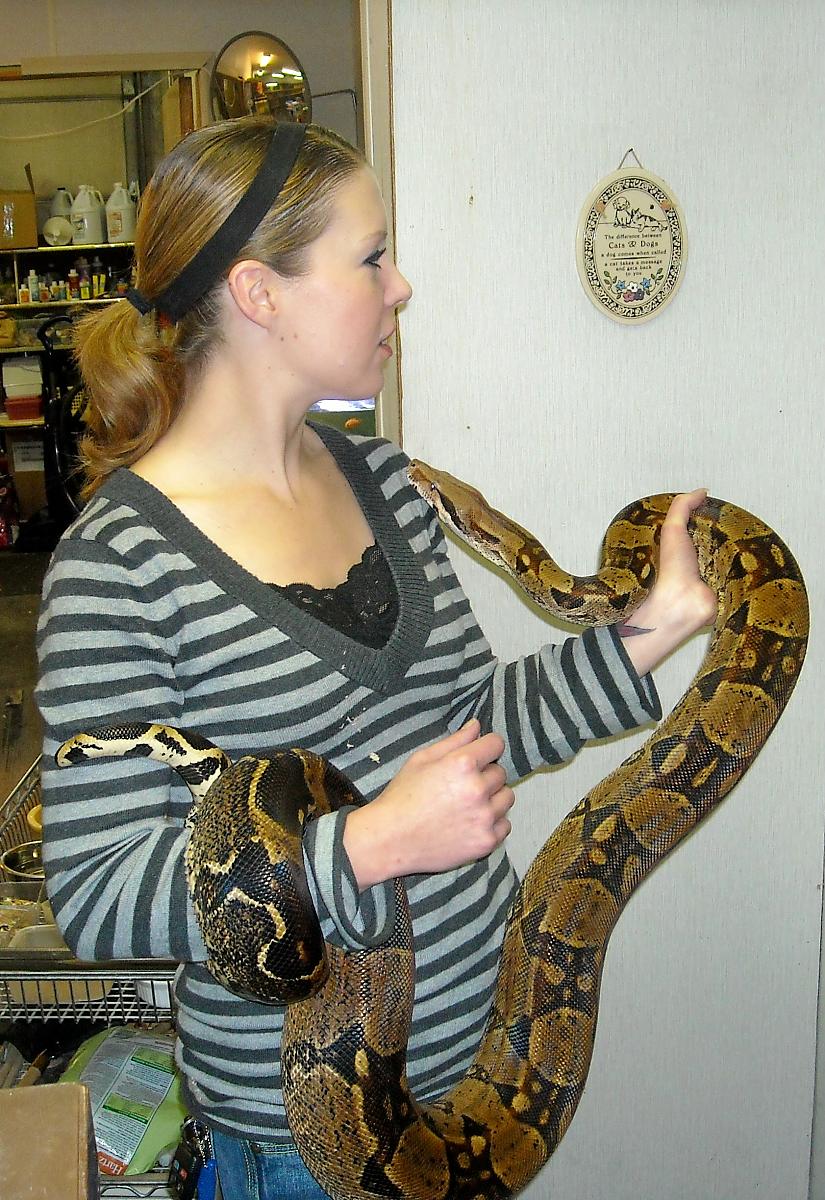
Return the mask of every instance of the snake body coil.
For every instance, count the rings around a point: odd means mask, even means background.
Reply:
[[[289,751],[228,766],[196,802],[186,866],[214,972],[234,989],[269,1000],[287,1000],[282,1055],[284,1098],[293,1138],[312,1173],[335,1200],[387,1197],[408,1200],[494,1200],[519,1193],[552,1154],[574,1115],[587,1075],[594,1042],[600,981],[607,940],[629,896],[654,866],[726,796],[757,755],[787,702],[804,659],[808,625],[807,599],[801,574],[789,550],[769,527],[737,507],[710,498],[691,520],[702,576],[719,596],[719,614],[705,659],[684,697],[645,743],[579,803],[548,839],[521,884],[508,918],[494,1003],[481,1045],[464,1079],[435,1103],[418,1104],[406,1086],[405,1057],[413,994],[412,938],[402,885],[396,882],[396,926],[389,941],[377,949],[348,954],[320,944],[300,879],[300,831],[303,821],[338,804],[360,801],[344,778],[308,751]],[[454,531],[503,569],[538,603],[568,620],[600,625],[628,616],[654,582],[657,535],[672,497],[660,495],[630,504],[609,526],[598,575],[580,580],[561,571],[534,537],[491,507],[468,485],[415,461],[408,470],[412,484]],[[99,754],[144,753],[170,760],[168,741],[185,746],[193,735],[149,724],[117,732],[94,730],[69,740],[57,755],[63,765]],[[190,775],[217,751],[202,739],[185,758]],[[297,797],[290,812],[282,803],[287,790]]]

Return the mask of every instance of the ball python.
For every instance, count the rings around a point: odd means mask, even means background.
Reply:
[[[727,795],[752,762],[788,701],[804,660],[808,625],[807,597],[800,570],[786,546],[764,522],[732,504],[708,498],[690,520],[702,576],[719,597],[718,615],[704,660],[682,699],[641,747],[583,798],[550,835],[520,884],[508,917],[491,1014],[475,1058],[462,1080],[439,1100],[421,1104],[410,1094],[404,1072],[413,993],[414,952],[403,886],[395,881],[397,921],[390,939],[379,948],[350,953],[322,946],[305,912],[299,860],[301,823],[342,803],[361,802],[353,786],[322,759],[300,748],[227,765],[217,749],[188,733],[147,725],[82,733],[66,742],[57,756],[62,764],[112,752],[150,754],[188,770],[196,785],[186,869],[214,971],[230,988],[271,1001],[287,1000],[281,1067],[286,1109],[294,1140],[312,1173],[335,1200],[393,1197],[406,1200],[496,1200],[518,1194],[548,1160],[571,1122],[584,1087],[593,1051],[602,968],[609,935],[632,892],[659,862]],[[607,528],[597,575],[581,579],[562,571],[536,537],[490,506],[475,488],[415,460],[408,469],[411,484],[450,529],[508,574],[532,599],[556,615],[584,624],[614,623],[628,616],[655,582],[659,532],[672,495],[651,496],[628,505]],[[284,968],[274,950],[291,941]]]

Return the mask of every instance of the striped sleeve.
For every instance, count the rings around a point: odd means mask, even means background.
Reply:
[[[394,889],[391,883],[379,884],[360,891],[343,844],[343,837],[346,818],[353,808],[347,806],[308,824],[304,833],[303,846],[308,879],[314,904],[320,918],[324,935],[330,941],[344,948],[356,950],[380,945],[391,935],[396,918]]]
[[[587,740],[609,737],[660,718],[662,709],[652,675],[639,678],[613,626],[588,629],[557,644],[548,643],[538,651],[508,663],[495,660],[479,630],[451,564],[444,535],[434,517],[427,524],[434,560],[439,563],[442,591],[453,599],[463,597],[468,623],[463,633],[468,647],[463,674],[454,699],[453,729],[473,716],[479,717],[483,731],[496,730],[505,740],[505,753],[500,761],[512,783],[544,765],[554,765],[572,758]],[[474,630],[481,640],[469,637]]]
[[[508,758],[501,760],[511,778],[522,778],[540,765],[561,763],[575,755],[586,740],[611,736],[658,718],[662,712],[652,677],[638,678],[613,627],[589,630],[558,645],[546,645],[537,653],[496,668],[477,713],[484,729],[496,729],[505,739]]]
[[[50,900],[68,945],[82,959],[165,957],[181,960],[202,960],[207,957],[188,895],[183,860],[188,833],[183,824],[190,801],[187,789],[173,786],[167,767],[147,760],[107,759],[59,770],[52,757],[62,741],[80,729],[151,717],[175,725],[180,709],[174,678],[175,647],[158,581],[165,568],[159,562],[152,576],[142,577],[112,548],[116,528],[105,545],[79,536],[63,542],[46,578],[38,634],[40,670],[37,698],[45,728],[42,774],[44,805],[44,856]]]

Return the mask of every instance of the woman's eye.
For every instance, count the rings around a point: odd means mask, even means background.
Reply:
[[[365,260],[366,264],[380,269],[380,260],[386,252],[386,247],[382,247],[381,249],[377,250]]]

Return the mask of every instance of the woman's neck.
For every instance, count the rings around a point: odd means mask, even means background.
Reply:
[[[217,355],[189,382],[180,411],[169,430],[133,468],[154,483],[157,474],[168,480],[177,474],[184,489],[198,486],[198,481],[209,481],[210,489],[222,481],[229,485],[239,480],[260,486],[287,497],[295,493],[308,457],[318,454],[318,440],[304,423],[309,401],[290,396],[278,384],[275,371],[259,361],[245,362],[240,355]]]

